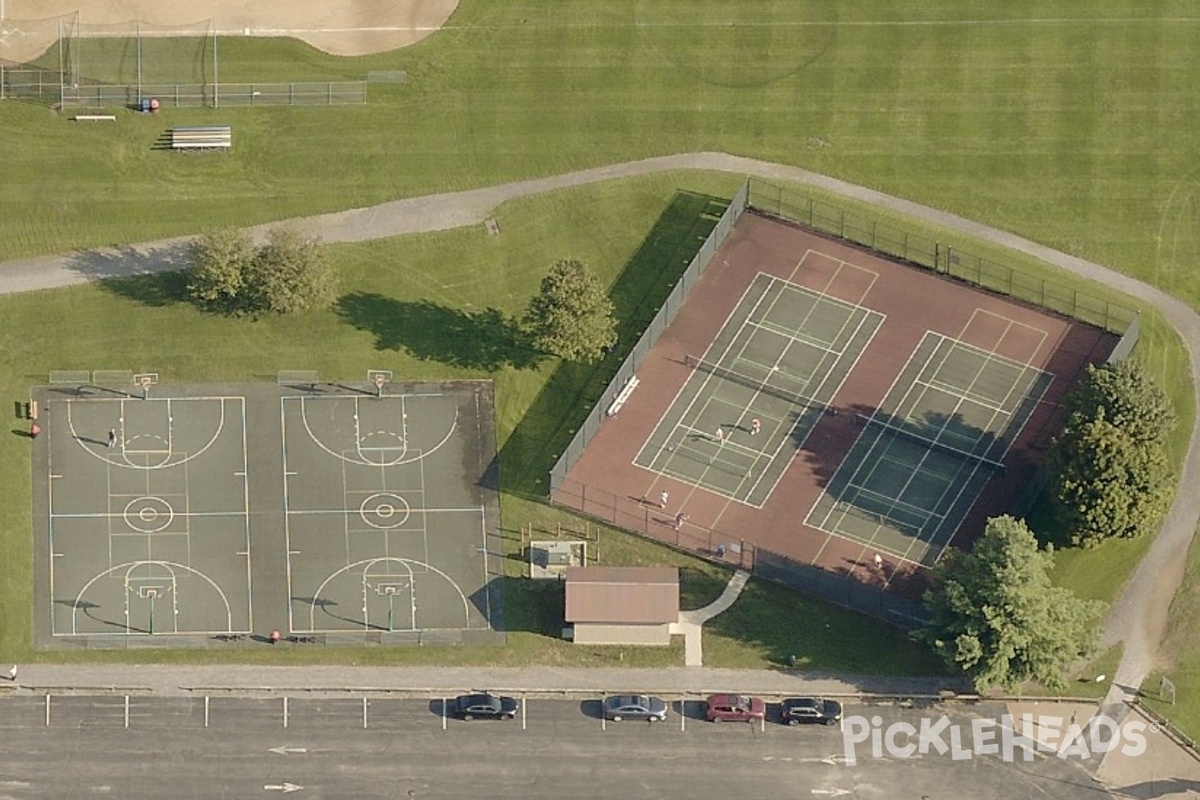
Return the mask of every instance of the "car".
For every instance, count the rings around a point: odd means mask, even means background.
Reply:
[[[474,693],[458,696],[453,702],[452,708],[454,716],[460,719],[469,721],[476,719],[498,719],[507,720],[512,719],[520,707],[518,701],[512,697],[498,696],[487,693]]]
[[[603,711],[605,719],[617,722],[624,720],[647,720],[651,722],[665,721],[667,714],[667,707],[665,702],[657,697],[642,695],[616,695],[605,698],[603,705]]]
[[[818,698],[788,698],[781,703],[781,712],[782,720],[785,724],[794,725],[809,723],[817,723],[829,726],[836,725],[841,721],[843,710],[841,704],[833,700]]]
[[[743,695],[725,694],[717,694],[707,698],[706,718],[711,722],[736,721],[753,722],[765,719],[766,705],[762,698]]]

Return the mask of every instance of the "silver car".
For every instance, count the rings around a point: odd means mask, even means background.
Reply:
[[[618,722],[624,720],[647,720],[652,722],[665,721],[667,714],[667,705],[661,698],[643,695],[617,695],[605,698],[603,706],[605,719]]]

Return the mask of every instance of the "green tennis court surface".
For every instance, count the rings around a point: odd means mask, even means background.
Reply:
[[[862,432],[805,519],[806,525],[869,545],[876,550],[932,566],[992,475],[1003,472],[1003,459],[1048,387],[1054,375],[931,331],[926,333],[879,407],[871,415],[859,415]]]
[[[637,465],[755,507],[761,508],[884,320],[884,315],[761,272],[751,283],[704,356],[687,358],[693,371],[634,460]]]

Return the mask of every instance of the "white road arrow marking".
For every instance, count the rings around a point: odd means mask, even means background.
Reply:
[[[849,790],[838,788],[832,789],[812,789],[811,792],[815,795],[823,795],[835,797],[851,794],[851,790]]]
[[[286,783],[273,785],[272,784],[264,785],[265,790],[281,791],[282,793],[288,793],[304,789],[304,787],[285,782]]]
[[[296,754],[305,754],[308,752],[307,748],[297,747],[280,746],[278,747],[270,748],[269,752],[281,755]]]

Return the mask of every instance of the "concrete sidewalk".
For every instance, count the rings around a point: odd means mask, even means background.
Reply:
[[[477,688],[525,694],[600,694],[604,692],[629,691],[674,695],[732,691],[769,695],[856,695],[860,693],[931,695],[956,684],[952,679],[916,677],[837,677],[791,671],[743,670],[680,667],[661,669],[642,668],[480,667],[368,667],[324,666],[282,667],[230,665],[178,666],[21,664],[15,684],[0,680],[0,692],[70,693],[108,692],[170,696],[223,693],[274,695],[283,693],[332,694],[391,692],[438,696]]]

